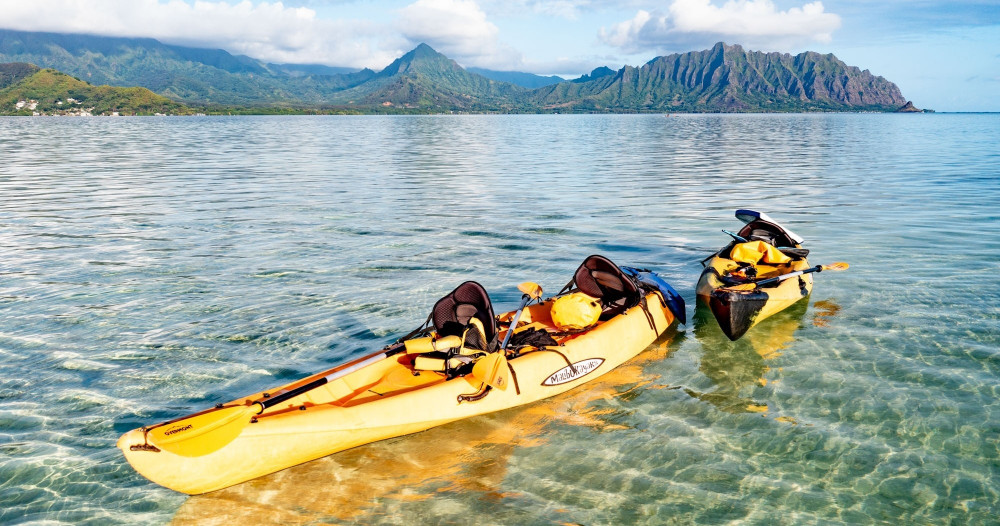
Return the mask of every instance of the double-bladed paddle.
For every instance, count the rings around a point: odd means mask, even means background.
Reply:
[[[824,271],[824,270],[841,271],[848,269],[849,267],[848,263],[844,262],[838,262],[828,265],[820,265],[807,269],[793,272],[775,277],[757,281],[752,283],[755,287],[757,289],[764,285],[775,283],[798,276],[805,274]]]

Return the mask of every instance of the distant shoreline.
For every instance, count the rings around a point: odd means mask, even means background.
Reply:
[[[35,118],[107,118],[111,119],[130,118],[218,117],[280,117],[284,116],[293,117],[310,116],[314,117],[327,116],[335,117],[341,116],[500,116],[561,115],[565,116],[600,115],[659,115],[667,117],[678,116],[711,115],[715,116],[782,115],[904,115],[908,113],[865,111],[813,111],[809,112],[673,112],[669,113],[659,112],[520,112],[514,113],[486,112],[381,112],[377,113],[363,112],[304,112],[260,113],[250,112],[177,114],[155,115],[46,115],[0,114],[0,117]],[[932,112],[917,112],[917,114],[958,115],[1000,115],[1000,111],[936,111]]]

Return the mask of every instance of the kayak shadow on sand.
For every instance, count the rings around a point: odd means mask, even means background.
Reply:
[[[685,337],[673,327],[639,355],[583,387],[532,404],[450,423],[411,435],[363,445],[208,494],[189,497],[175,514],[172,524],[292,524],[354,521],[377,522],[382,518],[413,514],[439,496],[456,494],[476,500],[478,509],[502,505],[503,498],[517,496],[516,489],[505,487],[511,459],[520,449],[542,446],[557,436],[556,427],[565,425],[591,428],[596,433],[626,428],[620,416],[600,402],[619,399],[623,405],[646,389],[658,389],[657,376],[645,370],[646,365],[664,359]]]
[[[684,389],[689,395],[709,403],[726,412],[733,413],[763,413],[768,411],[767,402],[753,398],[755,391],[773,381],[771,362],[782,354],[795,340],[795,332],[802,327],[809,302],[801,301],[776,314],[752,328],[738,341],[730,341],[719,326],[708,306],[699,300],[694,317],[694,334],[704,350],[698,369],[716,386],[712,391],[700,392]]]

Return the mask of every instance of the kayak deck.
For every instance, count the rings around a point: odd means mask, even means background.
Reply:
[[[404,354],[381,361],[301,395],[282,407],[265,410],[257,420],[303,406],[308,407],[326,404],[341,407],[351,407],[373,401],[403,394],[448,380],[444,373],[436,371],[416,370],[413,363],[414,356]],[[522,313],[516,332],[534,328],[554,332],[558,330],[548,315],[550,302],[526,307]],[[290,390],[327,375],[335,369],[330,369],[270,391],[254,393],[234,402],[249,403],[264,396]],[[553,338],[562,345],[580,335],[557,335]],[[501,322],[509,322],[514,312],[509,312],[499,316]],[[596,329],[605,322],[600,320],[592,329]],[[500,331],[500,338],[504,336],[507,331]]]

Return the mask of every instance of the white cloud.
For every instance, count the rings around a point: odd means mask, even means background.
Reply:
[[[813,42],[830,42],[833,31],[840,27],[840,16],[825,12],[823,4],[818,1],[780,11],[771,0],[729,0],[720,6],[715,5],[712,0],[674,0],[667,9],[667,13],[640,11],[631,19],[600,30],[599,37],[604,42],[628,52],[689,50],[693,46],[707,46],[720,40],[765,50],[785,49]]]
[[[399,10],[398,29],[411,45],[425,43],[465,66],[476,66],[500,69],[508,69],[516,67],[523,63],[522,55],[512,48],[501,43],[497,26],[488,20],[486,14],[474,0],[418,0]]]
[[[619,11],[642,6],[649,3],[649,0],[480,0],[480,4],[491,14],[505,16],[523,16],[529,13],[545,15],[570,20],[578,20],[581,16],[591,13],[609,10]]]
[[[393,53],[378,49],[378,41],[384,37],[385,27],[361,21],[319,19],[314,10],[306,7],[290,7],[278,2],[253,3],[246,0],[232,3],[196,0],[193,4],[180,0],[47,0],[43,2],[26,2],[22,0],[0,0],[0,24],[7,29],[95,34],[128,37],[150,37],[169,43],[197,46],[218,47],[237,54],[244,54],[266,61],[328,64],[342,66],[383,66],[395,58]]]

